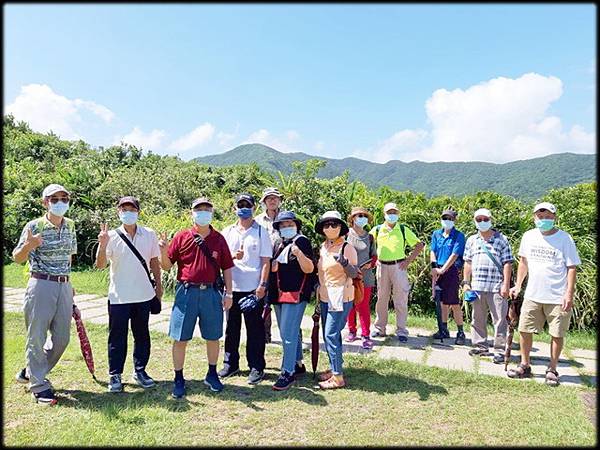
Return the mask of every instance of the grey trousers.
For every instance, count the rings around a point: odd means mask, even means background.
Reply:
[[[479,298],[471,303],[472,307],[472,320],[471,324],[472,332],[472,345],[479,345],[488,347],[487,340],[487,321],[488,311],[491,313],[494,330],[494,336],[493,347],[497,349],[503,349],[505,345],[508,328],[508,324],[506,320],[506,316],[508,309],[508,301],[502,298],[499,293],[487,292],[479,292]]]
[[[39,393],[51,387],[45,377],[56,364],[64,352],[69,342],[72,313],[73,297],[71,282],[61,283],[45,280],[30,278],[24,297],[23,309],[27,331],[26,352],[26,372],[30,380],[30,392]],[[49,330],[51,337],[46,338]]]

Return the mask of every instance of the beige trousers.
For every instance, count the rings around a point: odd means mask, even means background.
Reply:
[[[487,340],[487,322],[488,310],[491,315],[494,328],[494,334],[493,347],[497,349],[503,349],[505,345],[508,328],[508,324],[506,320],[506,316],[508,309],[508,301],[502,298],[499,293],[485,292],[479,292],[479,298],[471,303],[472,307],[472,321],[471,323],[472,345],[479,345],[488,347]]]
[[[408,330],[406,327],[408,308],[407,304],[410,287],[406,271],[399,268],[398,264],[390,265],[378,263],[376,270],[377,286],[376,319],[374,325],[375,329],[385,335],[388,316],[388,307],[390,295],[392,296],[396,317],[396,335],[408,336]]]

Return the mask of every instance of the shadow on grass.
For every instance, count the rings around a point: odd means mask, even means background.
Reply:
[[[347,384],[346,389],[372,392],[380,394],[392,394],[410,392],[416,392],[419,396],[420,400],[428,400],[431,395],[449,395],[447,390],[444,386],[430,384],[420,379],[409,377],[399,374],[382,374],[376,371],[365,368],[356,368],[348,367],[344,372],[347,378]]]
[[[271,383],[268,383],[270,377],[266,377],[265,381],[255,386],[243,386],[225,382],[225,388],[221,393],[213,392],[200,380],[186,380],[186,396],[182,399],[174,399],[171,395],[173,385],[172,381],[156,381],[156,386],[147,390],[131,384],[124,383],[124,393],[111,393],[107,391],[107,382],[96,382],[103,386],[104,392],[96,392],[80,390],[57,389],[56,393],[61,407],[67,407],[98,411],[111,420],[121,420],[125,422],[131,422],[131,417],[122,417],[120,413],[125,409],[144,407],[159,407],[172,412],[185,412],[192,408],[209,407],[213,399],[239,402],[254,410],[260,411],[264,409],[256,402],[274,402],[290,399],[295,399],[316,406],[327,406],[327,401],[320,393],[301,387],[282,392],[273,391]],[[146,421],[142,416],[134,419],[142,424]],[[270,374],[273,382],[277,376]],[[202,396],[198,400],[198,393]]]

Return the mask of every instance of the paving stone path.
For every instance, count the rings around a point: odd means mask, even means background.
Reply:
[[[409,337],[407,343],[401,343],[393,337],[393,326],[389,324],[386,331],[390,336],[383,338],[373,338],[374,346],[372,350],[362,349],[360,340],[350,343],[344,342],[344,351],[356,353],[373,353],[384,359],[397,359],[449,369],[466,371],[481,374],[506,377],[503,365],[493,364],[490,357],[472,357],[468,355],[470,343],[468,338],[465,346],[453,346],[453,339],[447,340],[442,344],[427,337],[432,332],[417,328],[409,328]],[[596,387],[596,365],[597,351],[578,349],[562,353],[558,366],[562,386],[585,386],[583,377]],[[81,294],[75,296],[75,301],[85,321],[103,325],[108,325],[107,297],[90,294]],[[549,360],[549,344],[534,341],[531,359],[535,382],[544,382],[545,370]],[[4,287],[3,292],[3,306],[5,311],[22,311],[23,296],[25,289]],[[163,309],[160,315],[150,315],[150,330],[168,333],[169,321],[172,303],[163,302]],[[304,349],[310,348],[310,336],[313,322],[310,316],[304,316],[302,323]],[[273,311],[272,343],[268,345],[281,345],[281,340]],[[519,362],[519,350],[515,348],[512,352],[510,367]],[[193,335],[199,337],[199,331],[197,327]],[[241,334],[243,342],[245,339],[245,328]],[[347,335],[347,330],[343,330],[343,337]],[[326,350],[321,342],[321,350]]]

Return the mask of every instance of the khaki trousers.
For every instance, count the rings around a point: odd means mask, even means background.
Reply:
[[[479,298],[471,303],[472,309],[472,320],[471,324],[472,332],[472,345],[479,345],[488,347],[487,340],[487,322],[488,310],[491,315],[494,328],[494,337],[493,346],[497,349],[503,349],[505,345],[508,328],[508,324],[506,320],[506,316],[508,309],[508,301],[502,298],[499,293],[487,292],[479,292]]]
[[[396,335],[408,336],[408,330],[406,327],[408,308],[407,304],[410,287],[406,271],[399,268],[398,264],[390,265],[379,263],[378,261],[376,271],[377,286],[376,319],[374,326],[380,333],[385,334],[388,317],[388,307],[390,295],[392,296],[396,318]]]

